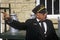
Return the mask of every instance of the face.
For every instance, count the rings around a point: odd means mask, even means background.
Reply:
[[[45,20],[47,16],[47,13],[43,14],[41,13],[37,13],[36,16],[39,20]]]

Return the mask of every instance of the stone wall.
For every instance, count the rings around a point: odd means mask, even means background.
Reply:
[[[1,6],[4,7],[8,7],[9,2],[11,5],[11,12],[12,14],[14,10],[15,12],[16,13],[19,20],[19,21],[23,22],[30,17],[30,15],[32,12],[32,10],[35,6],[35,0],[1,0]]]
[[[30,14],[32,13],[32,10],[35,6],[35,0],[0,0],[0,7],[9,7],[9,2],[11,6],[11,13],[12,15],[13,11],[15,11],[15,15],[16,14],[18,19],[20,22],[24,22],[28,19],[30,18]],[[2,29],[1,29],[3,33],[4,31],[4,27],[5,29],[4,24],[4,22],[2,20]],[[7,25],[7,30],[9,30],[9,27]],[[9,12],[7,9],[7,14]],[[3,11],[2,9],[1,11]]]

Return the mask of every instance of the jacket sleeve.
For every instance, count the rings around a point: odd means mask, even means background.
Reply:
[[[16,29],[23,30],[27,29],[27,27],[26,23],[22,22],[21,22],[14,20],[9,23],[10,22],[6,20],[6,23],[10,26],[15,28]]]

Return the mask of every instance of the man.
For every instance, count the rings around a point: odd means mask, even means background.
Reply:
[[[53,25],[52,21],[51,21],[47,19],[46,20],[47,15],[47,11],[45,7],[43,5],[39,5],[35,7],[32,11],[34,14],[35,12],[36,18],[34,19],[29,19],[24,23],[22,23],[18,21],[11,19],[8,15],[7,16],[5,12],[4,16],[6,21],[8,25],[9,25],[17,29],[22,30],[26,30],[26,39],[24,40],[58,40],[58,38],[55,31],[53,27]]]

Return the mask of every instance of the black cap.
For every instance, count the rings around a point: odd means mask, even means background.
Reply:
[[[47,13],[47,10],[44,5],[39,5],[35,7],[32,11],[32,12],[36,14],[38,12],[39,13],[43,13],[43,14]]]

